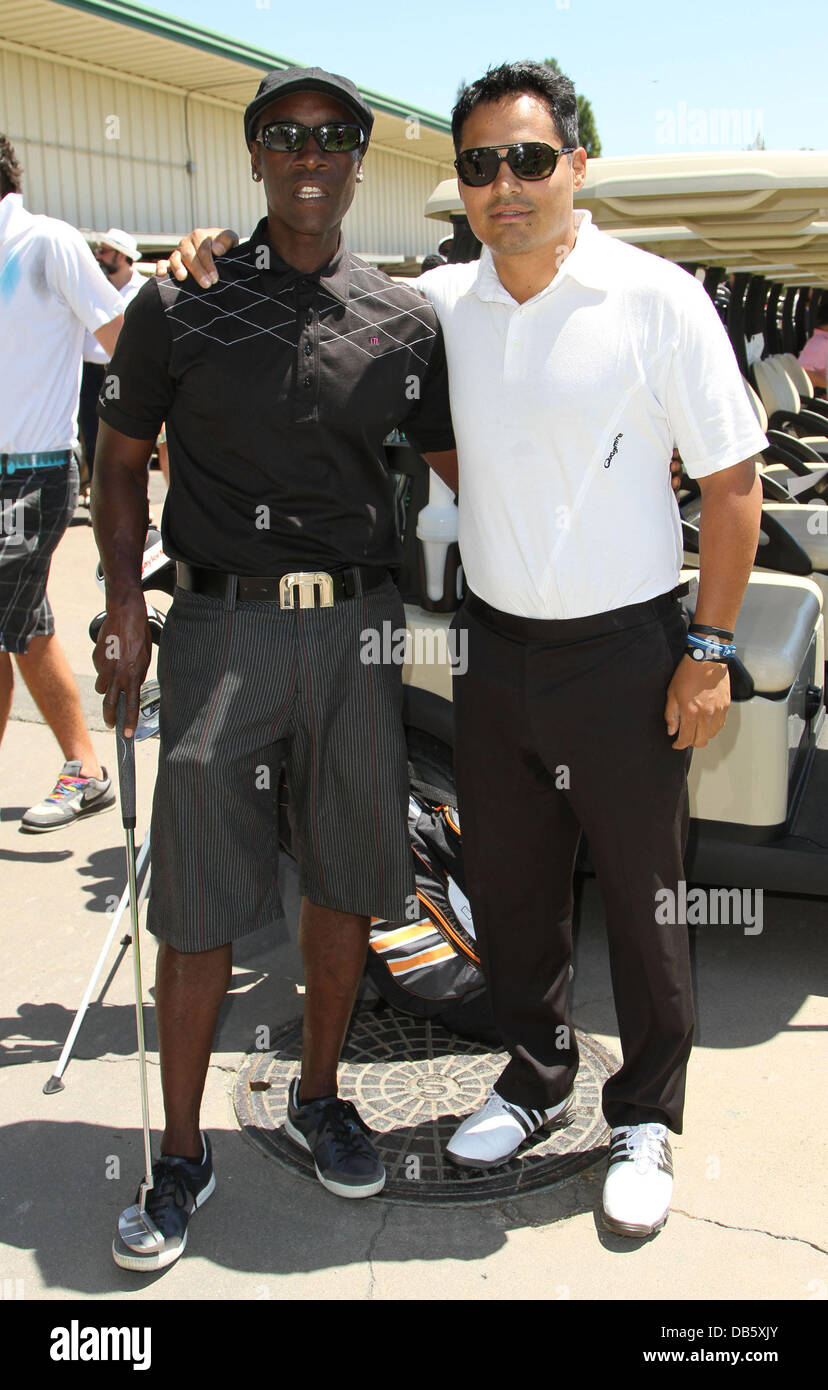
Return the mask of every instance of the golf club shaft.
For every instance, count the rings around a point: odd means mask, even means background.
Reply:
[[[133,958],[135,983],[136,1021],[140,1079],[145,1168],[145,1181],[141,1184],[140,1211],[144,1210],[146,1195],[153,1185],[146,1059],[143,1019],[143,998],[140,947],[138,900],[136,882],[134,831],[130,828],[126,828],[128,882],[133,942]]]
[[[141,1092],[142,1118],[145,1161],[145,1179],[141,1185],[139,1209],[143,1215],[146,1193],[153,1187],[151,1148],[143,1014],[143,995],[140,950],[138,899],[136,885],[136,861],[134,835],[136,819],[134,741],[124,737],[126,698],[122,691],[117,704],[116,728],[122,819],[126,835],[126,859],[133,942],[133,956],[135,987],[136,1024]]]

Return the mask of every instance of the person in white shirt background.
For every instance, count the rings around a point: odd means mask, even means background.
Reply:
[[[89,507],[90,494],[98,429],[97,400],[102,387],[109,355],[91,331],[87,330],[84,338],[83,365],[80,393],[78,425],[85,469],[81,482],[80,503]],[[144,278],[134,265],[142,259],[136,239],[122,229],[110,228],[100,239],[93,253],[102,272],[123,299],[123,312],[144,283]]]
[[[51,794],[23,815],[21,828],[31,831],[52,831],[112,805],[116,799],[109,777],[98,761],[83,715],[78,687],[54,630],[54,620],[46,592],[51,557],[72,516],[78,495],[78,470],[71,453],[77,443],[76,423],[84,332],[89,329],[109,357],[113,351],[123,319],[123,298],[103,277],[81,233],[62,221],[29,213],[22,204],[22,171],[7,137],[0,135],[0,517],[0,742],[11,710],[14,682],[12,657],[66,759]]]

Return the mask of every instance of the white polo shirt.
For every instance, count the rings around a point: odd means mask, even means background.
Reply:
[[[0,200],[0,453],[24,453],[70,449],[77,441],[76,424],[84,331],[95,331],[123,313],[123,301],[118,291],[108,284],[81,234],[67,223],[25,211],[21,194],[8,194]]]
[[[677,586],[682,557],[680,518],[670,482],[669,459],[675,442],[690,476],[700,477],[725,469],[761,451],[767,443],[748,403],[732,348],[714,307],[700,283],[680,267],[607,236],[593,226],[589,212],[576,212],[577,242],[548,286],[521,306],[502,286],[487,248],[477,263],[436,268],[416,282],[436,308],[446,340],[452,413],[459,458],[459,545],[469,587],[500,611],[540,619],[578,618],[650,599]]]

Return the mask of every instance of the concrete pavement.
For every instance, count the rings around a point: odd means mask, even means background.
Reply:
[[[603,1169],[597,1167],[542,1194],[475,1207],[424,1208],[373,1200],[345,1203],[256,1150],[241,1133],[230,1102],[233,1078],[261,1023],[278,1025],[300,1015],[302,970],[296,944],[296,884],[291,869],[283,873],[286,921],[241,943],[207,1084],[203,1120],[213,1140],[218,1190],[191,1224],[187,1254],[165,1273],[141,1278],[116,1269],[109,1245],[119,1211],[132,1200],[142,1165],[131,962],[126,958],[84,1024],[62,1094],[42,1095],[108,926],[107,907],[124,883],[123,833],[116,809],[47,836],[21,834],[18,817],[50,788],[63,759],[19,682],[11,721],[0,755],[0,857],[3,889],[0,1108],[0,1276],[29,1300],[310,1299],[789,1300],[804,1302],[828,1299],[828,1200],[825,1181],[828,907],[823,901],[765,896],[763,932],[750,937],[734,926],[699,927],[694,937],[699,1030],[690,1068],[685,1133],[673,1141],[676,1177],[673,1211],[663,1232],[651,1242],[624,1241],[604,1232],[597,1219]],[[103,729],[85,627],[103,602],[92,577],[96,557],[91,531],[81,511],[57,551],[50,587],[57,628],[79,682],[100,758],[112,766],[112,735]],[[593,880],[586,887],[575,982],[575,1023],[619,1056],[598,889]],[[157,743],[137,746],[138,827],[148,822]],[[162,1112],[155,1034],[147,1009],[151,1111],[158,1136]],[[152,992],[154,943],[143,933],[145,998]],[[152,475],[156,517],[163,484]]]

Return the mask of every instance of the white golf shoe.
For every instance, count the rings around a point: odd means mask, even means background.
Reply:
[[[563,1127],[571,1123],[575,1115],[574,1093],[572,1093],[557,1105],[542,1111],[525,1107],[506,1101],[493,1090],[485,1104],[458,1127],[446,1148],[447,1157],[457,1165],[485,1169],[505,1164],[528,1138],[539,1130]]]
[[[636,1125],[612,1128],[608,1168],[603,1191],[603,1217],[606,1227],[615,1233],[632,1237],[644,1237],[659,1231],[667,1221],[673,1186],[673,1170],[671,1149],[666,1126],[660,1123],[649,1122]]]

